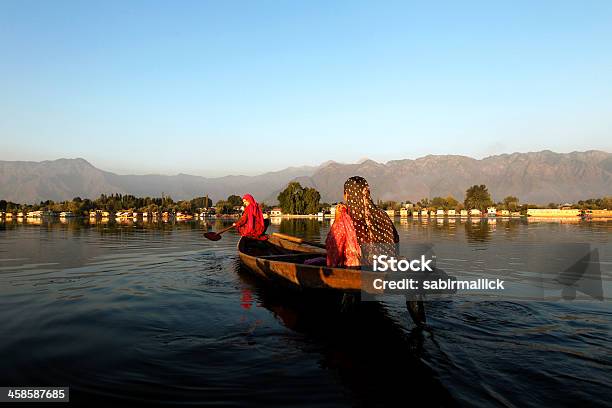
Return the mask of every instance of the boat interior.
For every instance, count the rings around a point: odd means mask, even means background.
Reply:
[[[263,241],[249,240],[244,243],[243,251],[249,255],[254,256],[261,259],[272,260],[294,263],[303,263],[307,260],[325,256],[325,252],[314,248],[307,247],[304,245],[298,245],[278,239],[272,238],[268,241]]]

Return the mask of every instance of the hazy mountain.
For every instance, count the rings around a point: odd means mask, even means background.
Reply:
[[[403,201],[408,200],[415,202],[425,197],[452,195],[459,200],[463,200],[466,189],[474,184],[486,184],[495,200],[500,200],[509,195],[517,196],[522,202],[541,203],[574,201],[587,198],[612,195],[612,154],[595,150],[563,154],[547,151],[496,155],[479,160],[457,155],[430,155],[414,160],[395,160],[384,164],[369,160],[356,164],[331,164],[316,171],[312,176],[299,178],[300,183],[319,189],[323,200],[331,202],[341,200],[343,182],[352,175],[361,175],[367,179],[372,189],[373,196],[378,199]]]
[[[292,167],[279,171],[271,172],[256,176],[230,176],[211,178],[181,174],[172,176],[160,175],[119,175],[98,169],[85,160],[78,158],[38,162],[0,161],[0,198],[16,202],[36,202],[49,199],[56,201],[71,199],[78,196],[82,198],[94,198],[103,193],[127,193],[139,196],[161,196],[163,192],[176,200],[191,198],[207,194],[215,201],[231,194],[242,194],[248,191],[256,197],[268,197],[281,186],[285,185],[295,177],[312,175],[318,167]]]
[[[13,161],[0,161],[0,198],[16,202],[35,202],[48,199],[57,200],[71,199],[76,196],[85,197],[96,197],[103,192],[126,192],[122,187],[113,184],[109,177],[110,173],[99,170],[83,159],[62,159],[51,161],[35,162]]]
[[[160,196],[162,192],[178,200],[208,194],[214,201],[232,194],[251,193],[262,201],[272,203],[280,190],[292,179],[319,189],[324,201],[333,202],[341,199],[343,182],[350,176],[361,175],[369,181],[374,197],[386,200],[418,200],[424,197],[452,195],[462,201],[465,189],[474,184],[486,184],[496,201],[508,195],[515,195],[523,202],[541,203],[570,201],[612,194],[612,154],[600,151],[574,152],[565,154],[543,151],[537,152],[496,155],[479,160],[460,155],[430,155],[414,160],[398,160],[382,163],[367,159],[355,164],[345,164],[329,161],[317,167],[293,167],[256,176],[230,176],[211,178],[181,174],[172,176],[156,175],[119,175],[98,169],[83,159],[62,159],[53,161],[33,162],[0,161],[0,198],[17,202],[34,202],[51,199],[56,201],[70,199],[76,196],[94,198],[103,193],[128,193],[141,196]]]

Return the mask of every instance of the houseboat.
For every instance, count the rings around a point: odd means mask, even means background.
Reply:
[[[89,214],[89,218],[107,218],[110,216],[110,212],[101,210],[90,210]]]
[[[200,217],[203,218],[211,216],[214,216],[216,212],[216,209],[213,207],[204,207],[206,208],[202,208],[200,213]]]
[[[585,219],[602,218],[612,218],[612,210],[609,210],[606,209],[602,210],[581,210],[581,217]]]
[[[612,210],[609,210],[605,209],[603,210],[591,210],[591,217],[596,218],[612,218]]]
[[[577,209],[527,209],[527,215],[531,217],[546,217],[561,218],[565,217],[572,218],[581,216],[581,211]]]

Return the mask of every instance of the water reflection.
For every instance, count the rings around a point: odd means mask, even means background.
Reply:
[[[282,219],[279,225],[279,232],[287,234],[294,235],[300,237],[316,237],[320,236],[322,222],[315,218],[314,219],[306,218],[299,218],[297,219]]]
[[[527,217],[526,220],[531,223],[547,223],[578,224],[584,221],[579,217],[565,217],[561,218],[545,217]]]
[[[421,254],[425,242],[434,244],[440,267],[453,276],[465,271],[511,277],[529,284],[530,271],[548,272],[558,280],[555,296],[569,299],[555,302],[476,302],[454,298],[452,302],[430,302],[427,310],[433,332],[412,331],[403,302],[369,303],[350,314],[341,314],[335,296],[320,295],[314,298],[298,293],[286,293],[255,280],[240,267],[236,253],[237,233],[229,230],[218,243],[204,240],[201,232],[229,225],[231,218],[176,223],[159,221],[69,220],[65,223],[42,218],[37,224],[7,220],[0,223],[0,315],[7,336],[0,336],[0,384],[69,384],[74,387],[74,398],[94,397],[126,403],[160,400],[170,403],[245,405],[261,394],[260,405],[307,405],[390,406],[427,399],[424,405],[515,406],[609,405],[610,303],[590,301],[609,295],[612,258],[610,243],[612,223],[604,221],[572,224],[509,219],[397,219],[402,244]],[[270,227],[270,232],[280,231],[313,240],[324,240],[330,220],[283,219]],[[581,262],[565,263],[569,251],[561,248],[556,256],[537,243],[580,242],[593,253],[573,257]],[[529,267],[528,254],[544,255],[545,266]],[[590,276],[598,277],[599,286],[585,286]],[[561,267],[552,267],[548,258],[555,258]],[[588,301],[570,301],[588,294]],[[551,393],[550,389],[563,389],[563,394]]]
[[[489,241],[491,238],[492,227],[487,220],[472,219],[472,222],[466,222],[464,225],[465,234],[467,238],[468,242],[473,242],[480,243]]]
[[[244,298],[249,299],[252,292],[258,306],[268,310],[281,321],[284,326],[304,336],[308,340],[300,345],[303,352],[317,354],[320,367],[326,370],[332,370],[342,383],[352,393],[351,398],[361,406],[378,406],[395,405],[406,398],[406,389],[417,390],[429,400],[423,406],[455,406],[454,400],[446,389],[435,377],[433,371],[421,361],[425,337],[430,335],[417,328],[407,332],[402,325],[390,317],[385,307],[377,302],[360,302],[349,312],[341,312],[340,297],[333,294],[319,294],[315,296],[300,292],[287,292],[273,287],[253,277],[248,270],[240,268],[239,275],[249,294],[241,296],[242,308],[249,309],[252,302],[244,303]]]

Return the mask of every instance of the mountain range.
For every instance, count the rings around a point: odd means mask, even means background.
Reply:
[[[142,196],[160,196],[165,193],[177,201],[207,194],[215,201],[231,194],[251,193],[262,202],[274,203],[279,192],[291,181],[298,181],[304,186],[314,187],[321,192],[322,201],[333,202],[341,200],[343,183],[350,176],[359,175],[368,179],[374,199],[403,201],[408,200],[415,202],[425,197],[452,195],[462,201],[466,189],[474,184],[486,184],[495,201],[510,195],[516,196],[523,202],[542,204],[550,202],[570,202],[588,198],[612,195],[612,153],[594,150],[582,152],[558,153],[546,150],[538,152],[504,154],[478,159],[457,155],[430,155],[413,160],[407,159],[379,163],[372,160],[363,160],[355,164],[346,164],[330,161],[318,166],[292,167],[255,176],[230,176],[210,178],[185,174],[171,175],[121,175],[98,169],[82,158],[36,162],[16,161],[0,161],[0,199],[23,203],[30,203],[48,200],[61,201],[78,197],[97,198],[100,194],[121,193]]]

